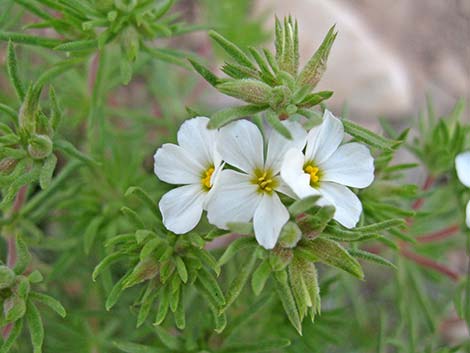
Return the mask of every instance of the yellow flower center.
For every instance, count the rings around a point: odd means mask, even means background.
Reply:
[[[211,166],[204,172],[201,178],[201,183],[204,189],[208,191],[211,187],[211,179],[213,174],[215,170],[215,168]]]
[[[321,172],[320,172],[319,168],[315,166],[311,163],[308,163],[308,164],[304,166],[304,172],[310,175],[310,185],[313,187],[315,187],[319,185],[320,177]]]
[[[255,170],[255,175],[253,179],[252,178],[252,183],[258,186],[258,192],[263,193],[272,193],[274,189],[277,185],[277,180],[273,177],[272,172],[273,171],[267,170]]]

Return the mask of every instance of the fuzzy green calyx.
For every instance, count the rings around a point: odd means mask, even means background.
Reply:
[[[15,273],[8,267],[4,265],[0,266],[0,290],[11,287],[14,284],[15,280]]]
[[[31,158],[38,160],[43,159],[47,157],[52,153],[53,146],[52,142],[48,135],[43,135],[35,134],[30,138],[27,149],[29,154]]]
[[[284,248],[294,248],[302,237],[302,232],[299,227],[295,222],[288,222],[282,229],[279,240],[279,245]]]

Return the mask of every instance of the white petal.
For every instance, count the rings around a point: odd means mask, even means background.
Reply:
[[[154,156],[154,171],[160,180],[172,184],[195,184],[201,182],[202,173],[206,169],[191,157],[186,150],[179,146],[174,144],[165,144],[157,150]]]
[[[303,198],[312,195],[317,195],[319,194],[315,189],[310,186],[310,176],[304,172],[303,168],[304,162],[304,155],[300,150],[296,149],[289,149],[285,155],[281,168],[280,174],[283,181],[299,198]]]
[[[200,165],[207,169],[211,165],[216,165],[220,164],[220,157],[216,150],[216,143],[218,132],[217,130],[210,130],[206,128],[209,121],[208,117],[196,117],[185,121],[182,125],[181,125],[177,135],[178,144],[194,159],[197,160]]]
[[[207,210],[207,205],[212,197],[216,188],[217,185],[220,178],[221,173],[225,164],[226,163],[221,163],[220,165],[216,166],[210,180],[211,187],[206,198],[204,205],[204,209]]]
[[[249,222],[252,218],[262,196],[257,191],[257,186],[251,183],[251,176],[231,170],[223,170],[220,174],[219,178],[207,206],[207,216],[210,223],[220,228],[227,228],[227,223],[232,222]]]
[[[374,179],[374,161],[367,146],[357,143],[348,143],[341,146],[325,161],[318,165],[322,173],[321,180],[324,181],[330,181],[353,187],[362,188],[369,186]]]
[[[286,208],[282,203],[276,193],[272,193],[271,195],[265,193],[255,212],[253,222],[256,239],[260,245],[267,249],[273,249],[279,237],[282,228],[289,218],[289,214]]]
[[[348,228],[354,228],[359,220],[362,210],[362,204],[355,194],[345,186],[328,182],[322,182],[320,185],[319,190],[323,196],[331,202],[336,208],[334,219],[345,227]]]
[[[469,201],[466,208],[466,223],[469,228],[470,228],[470,201]]]
[[[261,133],[257,126],[247,120],[239,120],[222,128],[220,131],[217,143],[217,148],[223,160],[229,164],[242,170],[248,173],[252,173],[254,169],[263,167],[264,163],[263,153],[264,149],[263,142],[263,138]]]
[[[470,151],[459,154],[458,156],[457,156],[455,161],[456,165],[456,169],[459,179],[465,186],[470,187]]]
[[[186,233],[193,229],[199,222],[203,209],[203,205],[206,194],[200,187],[199,185],[186,185],[174,189],[163,195],[159,203],[159,208],[163,218],[163,222],[166,228],[177,234],[181,234]]]
[[[292,137],[291,141],[280,134],[272,128],[268,141],[267,150],[267,155],[265,167],[272,169],[273,173],[276,174],[280,171],[283,159],[285,154],[289,149],[294,148],[301,150],[305,147],[307,133],[303,127],[298,122],[288,121],[286,120],[281,123],[291,132]]]
[[[307,144],[305,156],[307,161],[314,161],[317,165],[329,158],[338,147],[344,138],[344,128],[342,123],[338,118],[334,117],[332,113],[327,110],[325,110],[322,124],[311,129],[307,137]]]
[[[470,228],[470,201],[469,201],[466,208],[466,223],[469,228]]]

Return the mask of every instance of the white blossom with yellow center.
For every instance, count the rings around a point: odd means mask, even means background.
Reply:
[[[197,117],[186,121],[181,126],[177,135],[178,145],[172,144],[165,144],[157,150],[154,156],[154,172],[160,180],[171,184],[182,185],[166,193],[159,202],[159,207],[165,227],[176,234],[181,234],[189,232],[199,223],[202,213],[206,208],[207,202],[212,195],[217,176],[222,167],[222,160],[216,149],[218,130],[207,130],[208,117]]]
[[[291,148],[302,149],[305,144],[306,132],[300,124],[288,121],[282,122],[292,134],[292,140],[287,139],[272,129],[267,139],[267,149],[265,158],[263,136],[256,125],[246,120],[239,120],[228,125],[220,130],[217,147],[223,160],[238,170],[228,169],[221,171],[213,196],[209,201],[207,210],[209,222],[220,228],[227,229],[227,223],[234,222],[248,222],[252,220],[256,239],[260,245],[267,249],[271,249],[275,246],[282,228],[289,218],[289,213],[278,196],[278,192],[289,194],[288,188],[283,184],[279,174],[285,152]]]
[[[283,180],[300,199],[313,195],[319,195],[323,197],[317,202],[319,206],[332,205],[336,208],[334,219],[347,228],[353,228],[357,223],[362,212],[362,205],[359,198],[347,187],[364,188],[370,185],[374,178],[374,162],[369,150],[366,146],[354,142],[341,145],[344,138],[344,127],[340,120],[333,116],[331,112],[325,110],[322,123],[309,131],[307,138],[307,144],[304,153],[302,148],[293,148],[286,153],[281,170],[281,176]]]
[[[455,161],[457,174],[459,179],[464,186],[470,187],[470,151],[461,153],[457,156]],[[470,201],[468,201],[466,209],[466,224],[470,229]]]

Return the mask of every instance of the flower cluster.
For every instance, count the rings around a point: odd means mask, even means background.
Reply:
[[[203,211],[207,211],[207,218],[210,223],[222,229],[227,229],[230,223],[252,221],[255,235],[259,244],[269,250],[275,246],[284,225],[288,222],[290,215],[281,198],[281,194],[293,199],[300,199],[313,195],[321,196],[317,202],[319,206],[331,205],[335,207],[334,219],[347,228],[355,228],[362,212],[362,205],[358,197],[347,187],[364,188],[370,185],[374,178],[374,161],[367,146],[354,142],[342,144],[344,137],[343,123],[329,111],[325,111],[322,123],[307,132],[299,122],[287,121],[281,122],[290,132],[292,139],[286,138],[273,129],[263,135],[258,126],[247,120],[238,120],[218,130],[210,130],[206,127],[210,119],[203,117],[193,118],[183,123],[177,135],[178,145],[166,144],[158,149],[154,157],[154,172],[162,181],[180,186],[166,193],[161,199],[159,205],[164,225],[171,231],[178,234],[189,232],[199,223]]]
[[[455,161],[457,174],[459,179],[464,186],[470,187],[470,151],[461,153],[457,156]],[[470,229],[470,201],[468,201],[466,209],[466,224]]]

